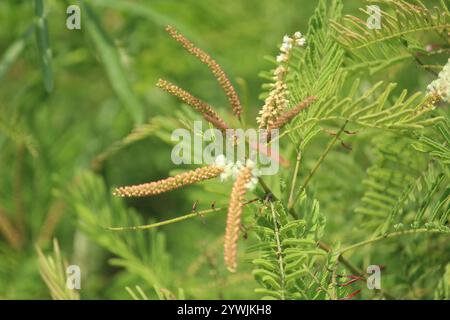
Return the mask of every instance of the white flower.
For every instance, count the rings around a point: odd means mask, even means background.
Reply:
[[[256,177],[252,177],[250,181],[245,185],[246,188],[251,191],[252,190],[254,190],[258,182],[258,179]]]
[[[450,57],[447,63],[439,74],[438,78],[428,85],[427,89],[430,94],[435,94],[439,95],[442,99],[443,101],[448,102],[450,101]]]
[[[294,33],[294,37],[295,39],[299,39],[303,37],[302,36],[301,32],[298,31]]]
[[[233,170],[232,172],[233,167],[233,163],[231,161],[227,161],[226,157],[222,154],[218,156],[217,156],[214,162],[214,165],[224,170],[223,171],[220,175],[220,178],[222,182],[228,180],[228,178],[232,176],[233,174]]]
[[[282,74],[286,72],[286,70],[283,66],[279,66],[275,69],[274,74],[277,76]]]
[[[250,168],[252,176],[250,181],[246,184],[246,188],[250,190],[253,190],[256,186],[258,182],[258,178],[261,174],[260,170],[257,167],[255,162],[249,159],[246,162],[246,167]]]
[[[287,55],[285,54],[281,54],[277,56],[276,61],[279,63],[287,61]]]
[[[300,39],[296,39],[296,44],[299,46],[304,46],[306,43],[306,39],[304,38],[298,38]]]
[[[287,44],[292,43],[293,39],[286,35],[283,37],[283,43]]]
[[[217,156],[214,162],[214,165],[220,168],[225,168],[226,164],[227,164],[226,157],[222,154],[218,156]]]
[[[288,43],[283,43],[281,47],[280,46],[280,51],[286,53],[288,53],[292,48],[292,44]]]
[[[222,182],[223,182],[229,179],[233,174],[232,170],[232,166],[226,166],[224,170],[220,175],[220,178]]]
[[[242,167],[242,163],[239,160],[233,165],[232,170],[232,175],[233,179],[236,179]]]
[[[218,167],[223,169],[223,172],[219,175],[222,182],[227,180],[231,177],[235,181],[243,166],[242,162],[238,160],[234,163],[226,159],[225,155],[221,154],[222,155],[217,156],[213,164]],[[246,189],[253,190],[256,186],[258,182],[258,178],[261,174],[261,171],[257,167],[256,163],[249,159],[245,162],[245,166],[251,169],[251,174],[252,176],[250,181],[246,185]]]
[[[280,50],[281,54],[277,56],[277,59],[276,59],[278,63],[286,62],[289,58],[290,52],[293,48],[295,46],[303,47],[306,43],[306,40],[298,30],[297,32],[295,32],[292,38],[286,35],[283,38],[283,42],[280,48]]]
[[[256,166],[255,162],[250,159],[247,159],[246,163],[246,167],[251,168],[251,169],[255,168],[255,164]]]

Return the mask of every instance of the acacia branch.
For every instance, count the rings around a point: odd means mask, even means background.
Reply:
[[[336,134],[332,140],[331,140],[322,154],[319,158],[314,166],[306,178],[304,182],[300,188],[296,196],[291,205],[291,209],[295,203],[298,199],[320,166],[337,141],[338,141],[348,122],[348,120],[345,121],[345,122]]]

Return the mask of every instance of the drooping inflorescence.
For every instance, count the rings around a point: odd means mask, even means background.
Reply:
[[[228,270],[232,272],[236,271],[237,265],[237,245],[241,224],[241,219],[245,194],[248,186],[252,179],[252,169],[247,166],[243,166],[240,170],[232,189],[229,203],[226,228],[224,242],[224,259]]]

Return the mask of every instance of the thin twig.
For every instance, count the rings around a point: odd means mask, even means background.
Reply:
[[[154,228],[178,222],[192,218],[201,216],[225,210],[227,208],[216,208],[212,209],[209,209],[201,211],[195,212],[178,217],[171,219],[155,223],[146,225],[135,226],[125,227],[107,227],[108,230],[113,231],[122,231],[141,230],[145,230]]]
[[[294,203],[294,193],[297,177],[300,165],[301,157],[301,151],[299,150],[297,154],[296,163],[293,176],[289,198],[288,203],[288,210],[289,210],[293,207]]]
[[[365,280],[367,279],[365,274],[362,270],[355,266],[349,261],[341,255],[338,256],[338,261],[344,265],[352,274],[357,275],[361,277]],[[331,249],[325,242],[319,241],[318,246],[323,250],[327,252],[331,252]],[[396,300],[396,298],[384,290],[380,290],[382,295],[386,298],[390,300]]]
[[[276,254],[278,259],[281,278],[281,300],[285,300],[285,276],[283,260],[282,252],[281,243],[279,235],[278,223],[276,215],[274,208],[273,202],[270,202],[271,208],[272,217],[274,226],[274,230],[277,248],[277,250]]]
[[[198,217],[202,217],[205,215],[218,212],[228,208],[213,208],[205,210],[195,212],[183,215],[179,217],[159,222],[151,224],[145,225],[125,227],[106,227],[107,230],[114,231],[124,231],[141,230],[145,230],[154,228],[178,222],[192,218]],[[243,204],[244,206],[255,202],[261,199],[257,199],[249,200]]]
[[[345,121],[345,122],[327,146],[326,148],[322,154],[319,158],[314,166],[306,178],[303,184],[300,188],[296,196],[292,205],[293,206],[300,196],[310,181],[313,176],[324,160],[332,148],[339,139],[340,136],[344,130],[348,122],[348,120]]]
[[[341,255],[348,251],[352,250],[359,247],[371,244],[375,242],[381,241],[381,240],[393,238],[401,236],[413,234],[428,233],[447,233],[441,230],[437,229],[418,228],[420,229],[407,230],[405,231],[394,232],[386,235],[382,235],[371,239],[359,242],[355,244],[349,246],[341,250],[339,254]]]

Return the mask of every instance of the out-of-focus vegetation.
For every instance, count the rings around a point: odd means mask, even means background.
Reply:
[[[227,206],[231,184],[207,182],[151,198],[123,199],[112,197],[112,186],[133,184],[160,179],[187,167],[176,167],[170,160],[172,130],[195,118],[187,107],[154,86],[159,76],[169,79],[215,106],[227,119],[231,118],[226,98],[207,68],[170,39],[164,31],[166,25],[171,24],[216,59],[227,73],[239,92],[245,112],[245,122],[252,126],[263,102],[260,98],[262,84],[267,81],[258,75],[273,68],[272,57],[276,55],[283,36],[299,30],[306,33],[309,26],[321,28],[310,20],[319,1],[259,0],[202,1],[192,0],[122,0],[46,1],[1,0],[0,8],[0,299],[40,299],[53,297],[43,278],[57,268],[36,251],[36,245],[48,256],[53,252],[53,237],[59,241],[63,258],[58,255],[57,263],[78,264],[82,271],[82,287],[78,294],[83,299],[128,299],[145,292],[147,298],[240,299],[262,297],[254,289],[261,287],[252,274],[254,251],[244,249],[262,240],[250,230],[255,222],[251,210],[246,211],[245,226],[249,228],[249,238],[240,242],[240,265],[237,273],[229,273],[224,266],[222,255],[225,213],[216,213],[147,231],[115,232],[105,229],[111,226],[134,226],[169,219],[191,212],[195,202],[199,210]],[[387,232],[385,219],[394,219],[392,210],[405,195],[410,201],[404,213],[436,203],[426,188],[439,181],[436,193],[442,201],[442,226],[449,226],[443,217],[448,210],[448,161],[444,139],[448,137],[448,125],[407,132],[366,126],[363,121],[349,126],[341,144],[336,144],[308,187],[308,199],[302,198],[296,209],[311,211],[311,221],[317,222],[316,209],[327,221],[323,239],[337,249],[339,242],[344,248]],[[448,235],[425,234],[401,237],[350,252],[346,257],[362,269],[371,264],[384,265],[383,287],[391,298],[432,298],[447,290],[449,254]],[[381,81],[399,83],[386,98],[394,105],[404,88],[411,92],[424,91],[448,59],[448,39],[441,39],[430,31],[404,35],[410,55],[393,62],[399,51],[392,50],[382,64],[361,65],[369,56],[354,57],[335,32],[330,52],[336,50],[346,68],[317,81],[340,81],[333,74],[349,72],[352,80],[361,77],[361,93]],[[303,181],[340,125],[332,119],[310,129],[314,137],[305,149],[299,179]],[[292,141],[285,140],[281,152],[292,164],[268,183],[283,201],[287,200],[297,154]],[[67,30],[65,9],[73,3],[81,6],[82,30]],[[424,45],[436,43],[444,46],[439,54],[425,57],[426,69],[414,59],[424,53]],[[358,9],[367,6],[365,1],[345,0],[344,13],[366,18]],[[373,197],[380,181],[394,181],[391,197]],[[448,104],[437,108],[431,116],[448,120]],[[432,153],[434,145],[418,144],[428,138],[439,143],[442,158]],[[380,97],[361,102],[357,107],[362,109]],[[346,79],[341,92],[354,90]],[[444,1],[427,1],[426,6],[441,5]],[[360,296],[370,298],[374,294],[366,289]],[[302,84],[302,67],[299,62],[298,82]],[[318,53],[326,56],[326,52],[317,41]],[[416,195],[404,193],[411,184]],[[327,263],[332,266],[336,257],[329,255]],[[328,91],[337,99],[348,97]],[[73,297],[77,295],[60,293],[59,297]],[[313,294],[307,294],[299,297],[318,298]]]

